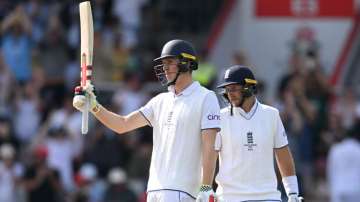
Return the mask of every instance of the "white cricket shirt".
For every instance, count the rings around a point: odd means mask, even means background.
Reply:
[[[159,94],[148,102],[140,111],[149,122],[153,129],[153,148],[150,169],[150,173],[147,191],[163,190],[177,190],[185,192],[196,197],[201,181],[201,154],[202,150],[201,143],[201,130],[212,128],[220,128],[220,108],[214,92],[202,87],[198,82],[194,82],[176,96],[170,88],[170,92]]]
[[[281,148],[288,144],[286,134],[277,109],[260,103],[256,101],[250,112],[247,113],[240,108],[236,107],[233,108],[233,116],[230,116],[230,106],[221,110],[221,139],[222,145],[219,157],[219,172],[216,178],[218,184],[217,193],[224,198],[226,202],[236,202],[252,200],[276,200],[280,201],[280,193],[277,189],[277,180],[274,167],[274,148]]]
[[[360,143],[354,139],[350,138],[347,138],[342,141],[332,146],[329,152],[327,168],[327,176],[331,198],[331,201],[334,202],[342,196],[351,195],[355,195],[360,196]]]

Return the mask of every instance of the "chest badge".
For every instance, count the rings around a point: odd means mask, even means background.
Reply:
[[[244,144],[245,148],[246,146],[248,151],[253,151],[257,145],[254,141],[253,134],[252,132],[248,132],[246,136],[247,138],[247,142],[248,143]]]

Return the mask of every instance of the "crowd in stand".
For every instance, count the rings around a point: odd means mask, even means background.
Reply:
[[[145,192],[152,147],[152,128],[145,128],[126,135],[117,135],[96,121],[91,120],[89,134],[85,136],[80,135],[81,114],[72,107],[73,88],[79,83],[79,25],[78,6],[71,1],[49,1],[35,0],[19,1],[1,0],[0,4],[1,40],[0,71],[0,201],[9,202],[39,202],[43,201],[62,202],[68,201],[81,202],[140,202],[145,201]],[[276,101],[263,98],[260,90],[259,99],[278,108],[287,131],[290,146],[293,151],[301,186],[301,193],[314,201],[328,201],[330,196],[343,193],[349,193],[359,197],[360,189],[360,174],[352,174],[360,171],[360,102],[352,86],[345,87],[343,91],[337,93],[328,82],[329,78],[323,71],[318,55],[321,50],[313,41],[306,40],[305,46],[300,35],[290,52],[289,70],[280,81]],[[121,83],[121,87],[98,89],[98,97],[100,102],[120,114],[126,114],[141,107],[158,89],[144,90],[147,85],[154,81],[151,59],[160,53],[152,48],[146,50],[139,44],[142,14],[149,1],[143,0],[124,0],[118,1],[94,0],[93,10],[95,34],[94,43],[94,79],[95,87]],[[203,67],[215,68],[211,70],[211,81],[205,79],[203,83],[212,89],[216,81],[216,67],[202,62]],[[236,53],[233,63],[251,63],[245,61],[243,53]],[[351,144],[344,144],[352,140]]]

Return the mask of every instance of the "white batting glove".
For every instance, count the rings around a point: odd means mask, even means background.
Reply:
[[[298,196],[297,194],[290,194],[288,197],[288,202],[302,202],[303,200],[303,198]]]
[[[216,195],[215,198],[215,202],[225,202],[225,200],[220,196]],[[215,192],[215,194],[216,194],[216,193]]]
[[[215,194],[211,186],[209,185],[201,185],[200,190],[196,199],[196,202],[213,202],[217,201],[215,199]]]
[[[99,110],[99,105],[96,99],[96,96],[94,92],[94,86],[91,84],[89,84],[84,87],[78,86],[75,89],[75,94],[73,100],[73,107],[82,112],[83,112],[86,105],[85,105],[87,97],[89,98],[90,104],[90,111],[93,113],[97,113]]]

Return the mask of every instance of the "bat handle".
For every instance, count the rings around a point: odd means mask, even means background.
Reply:
[[[81,131],[83,135],[87,134],[88,130],[88,126],[89,114],[89,99],[86,94],[86,98],[85,105],[84,109],[82,113],[82,124]]]

